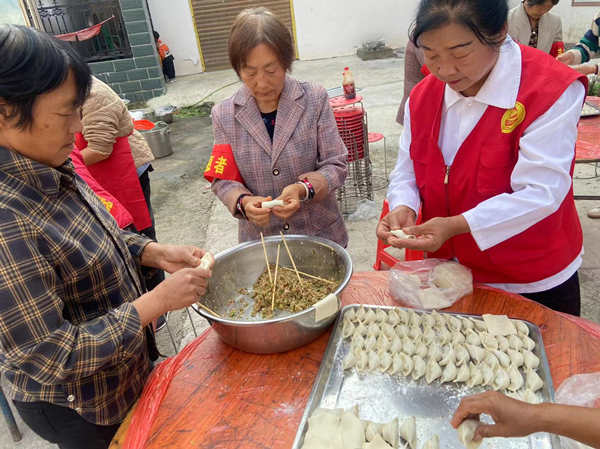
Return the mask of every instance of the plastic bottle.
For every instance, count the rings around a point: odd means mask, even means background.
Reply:
[[[355,83],[353,75],[348,66],[344,68],[345,72],[344,71],[343,83],[344,97],[349,100],[355,98],[356,96]]]

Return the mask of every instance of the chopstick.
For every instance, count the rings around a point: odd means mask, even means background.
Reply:
[[[320,277],[311,275],[297,270],[293,270],[289,268],[285,267],[280,267],[283,269],[289,271],[295,271],[301,275],[305,276],[306,277],[321,281],[330,284],[335,285],[335,282],[324,279]]]
[[[273,284],[272,303],[272,312],[274,309],[274,302],[275,298],[277,281],[278,269],[280,250],[281,244],[278,244],[277,255],[275,270],[275,275]]]
[[[206,311],[220,318],[222,318],[221,315],[218,314],[202,304],[203,303],[198,302],[197,305]]]
[[[303,284],[298,271],[295,263],[290,250],[285,239],[283,232],[279,231],[281,236],[289,257],[291,261],[295,271],[300,284],[302,290]]]
[[[268,257],[265,243],[263,233],[261,232],[260,234],[265,257],[268,271],[270,282],[272,285],[273,283],[273,281],[271,273],[269,260]]]

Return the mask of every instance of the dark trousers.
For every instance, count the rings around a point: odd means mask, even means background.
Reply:
[[[176,77],[176,76],[174,64],[174,57],[171,55],[169,56],[163,60],[163,70],[164,76],[166,76],[169,80],[177,78]]]
[[[564,283],[550,290],[542,292],[526,294],[521,295],[525,297],[548,307],[553,310],[569,314],[576,316],[580,316],[581,303],[580,286],[577,271],[571,278]]]
[[[149,172],[154,171],[151,165],[139,178],[140,183],[151,218],[152,226],[140,231],[140,233],[156,241],[155,221],[151,201],[151,189],[149,176]],[[145,280],[146,286],[148,291],[152,290],[160,283],[165,280],[165,274],[163,270],[157,270],[155,274],[150,278]]]
[[[25,424],[35,433],[43,439],[51,443],[56,444],[62,449],[106,449],[119,428],[120,424],[109,426],[101,426],[90,423],[83,418],[75,411],[69,408],[45,402],[27,402],[13,401],[14,405]]]

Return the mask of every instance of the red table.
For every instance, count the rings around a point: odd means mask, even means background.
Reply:
[[[198,346],[171,382],[158,412],[145,448],[175,447],[246,449],[253,448],[290,448],[294,439],[327,345],[330,333],[302,348],[282,354],[262,355],[243,353],[223,343],[211,329],[196,340]],[[506,314],[512,317],[526,319],[540,326],[555,388],[573,374],[600,371],[600,341],[574,323],[553,311],[519,296],[483,287],[475,290],[474,294],[462,299],[449,309],[456,312]],[[388,295],[388,272],[357,273],[342,296],[343,305],[358,303],[381,305],[400,305]],[[129,424],[129,419],[124,422],[111,447],[118,448],[124,442]]]

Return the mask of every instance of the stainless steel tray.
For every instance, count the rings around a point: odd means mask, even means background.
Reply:
[[[581,117],[589,117],[596,116],[600,115],[600,107],[599,107],[595,104],[589,101],[585,101],[585,103],[581,113]]]
[[[357,304],[344,307],[336,322],[318,374],[294,442],[293,449],[300,449],[304,442],[304,436],[308,428],[308,419],[317,407],[349,409],[358,403],[360,411],[360,418],[380,423],[387,423],[398,416],[400,424],[413,415],[417,419],[418,449],[432,436],[436,434],[440,436],[440,447],[451,449],[465,448],[458,440],[457,433],[448,423],[462,398],[474,394],[482,393],[488,389],[481,386],[470,388],[463,384],[441,384],[437,381],[429,385],[423,377],[417,381],[401,376],[393,376],[379,372],[358,374],[355,369],[342,371],[342,361],[350,349],[351,341],[342,339],[342,330],[344,315],[351,308],[358,308]],[[526,438],[514,439],[485,439],[480,449],[493,448],[530,448],[535,449],[562,448],[559,438],[545,433],[539,433]],[[530,336],[537,344],[534,352],[540,359],[540,366],[537,372],[544,382],[544,387],[539,392],[545,402],[554,402],[554,389],[539,326],[524,321],[530,329]],[[469,317],[477,315],[448,313],[448,315]],[[379,307],[383,310],[388,311],[395,307]],[[493,422],[487,417],[482,417],[483,421]],[[411,309],[417,312],[426,312],[421,310]]]

